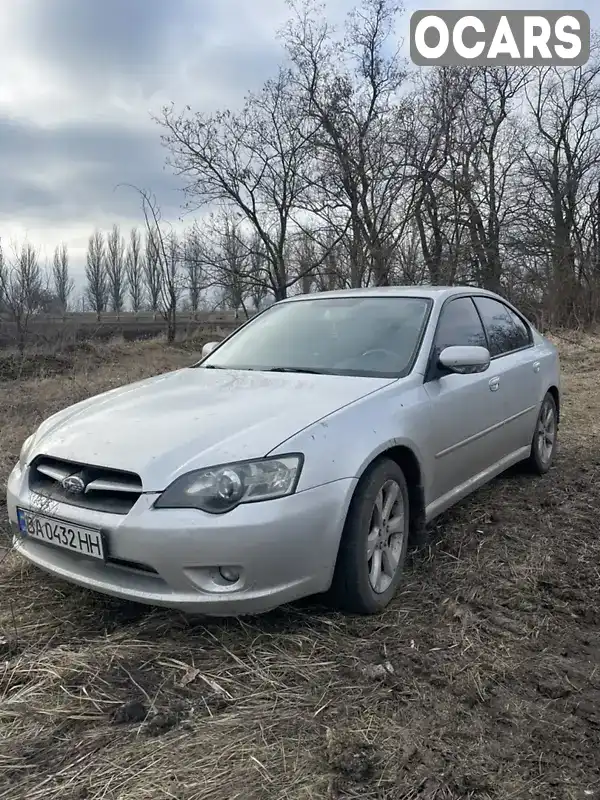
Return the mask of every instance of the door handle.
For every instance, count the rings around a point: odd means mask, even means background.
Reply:
[[[500,385],[500,378],[496,376],[496,377],[491,378],[489,382],[489,387],[492,392],[494,392],[498,390]]]
[[[539,361],[537,361],[533,363],[533,371],[537,374],[540,370],[541,365]]]

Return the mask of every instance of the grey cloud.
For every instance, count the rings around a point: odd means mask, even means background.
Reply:
[[[217,0],[101,0],[32,0],[21,8],[17,36],[20,49],[27,51],[33,59],[44,61],[61,75],[61,79],[84,92],[94,91],[107,92],[112,78],[135,81],[147,95],[159,90],[169,92],[171,99],[188,102],[210,96],[237,99],[249,88],[262,82],[272,71],[280,55],[280,44],[273,39],[267,26],[263,35],[249,34],[235,14],[236,2]],[[269,20],[268,7],[272,0],[254,3],[253,12],[260,20],[264,15]],[[181,86],[179,67],[185,64],[189,87]],[[186,88],[192,96],[185,97]]]
[[[189,65],[189,77],[195,86],[190,88],[190,96],[186,97],[183,90],[178,91],[178,95],[183,103],[190,104],[195,111],[208,111],[239,106],[242,99],[250,90],[257,91],[267,79],[275,75],[283,56],[276,47],[266,48],[259,42],[249,43],[243,48],[231,46],[221,46],[209,49],[199,54]]]
[[[30,179],[17,174],[12,177],[5,175],[2,182],[3,186],[0,195],[0,217],[4,214],[12,216],[23,214],[29,214],[37,209],[45,209],[52,208],[56,202],[56,196],[53,191],[38,184],[34,179]]]
[[[27,119],[21,117],[18,97],[0,121],[0,232],[16,227],[51,231],[52,241],[63,239],[63,232],[76,227],[140,219],[140,201],[132,190],[114,187],[123,182],[150,189],[158,199],[166,219],[177,221],[184,202],[180,181],[164,166],[166,154],[160,143],[160,127],[149,122],[148,111],[158,112],[156,94],[180,108],[189,103],[194,110],[205,111],[226,107],[235,108],[249,89],[258,89],[265,79],[275,72],[282,56],[280,43],[272,37],[273,28],[280,25],[284,4],[267,0],[254,0],[250,9],[245,0],[32,0],[14,5],[10,40],[19,56],[47,74],[48,82],[59,81],[74,106],[68,109],[69,118],[79,116],[80,121],[51,127],[36,124],[35,106]],[[121,99],[130,110],[119,117],[114,98]],[[333,0],[344,5],[349,0]]]
[[[176,38],[177,30],[184,30],[192,8],[189,0],[85,0],[37,0],[30,13],[23,17],[23,36],[30,50],[38,56],[59,66],[75,80],[94,73],[99,79],[116,73],[143,79],[151,79],[165,67],[165,60],[169,57],[171,40]]]
[[[153,191],[160,200],[165,218],[177,218],[182,199],[176,179],[163,167],[166,153],[160,144],[158,127],[136,130],[89,123],[72,124],[49,129],[22,122],[0,119],[0,173],[2,177],[0,192],[0,215],[7,217],[24,217],[58,222],[87,219],[93,224],[95,218],[139,216],[139,197],[131,190],[118,184],[131,184]]]

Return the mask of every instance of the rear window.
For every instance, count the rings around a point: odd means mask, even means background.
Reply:
[[[489,344],[489,350],[492,356],[500,356],[529,346],[532,342],[531,332],[522,320],[505,304],[492,298],[482,297],[475,297],[474,301],[483,321]]]

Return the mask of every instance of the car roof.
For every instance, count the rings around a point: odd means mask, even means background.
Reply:
[[[292,296],[280,302],[294,302],[330,298],[375,297],[407,297],[430,298],[441,302],[451,296],[469,294],[487,295],[491,297],[498,297],[498,295],[490,291],[471,286],[435,286],[426,285],[394,286],[374,287],[336,290]]]

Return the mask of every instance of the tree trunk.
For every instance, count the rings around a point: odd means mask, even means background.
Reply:
[[[170,308],[167,314],[167,341],[170,345],[175,341],[176,337],[177,328],[176,313],[176,309]]]
[[[274,298],[275,302],[286,299],[287,295],[287,289],[285,285],[284,286],[276,285],[273,289]]]

